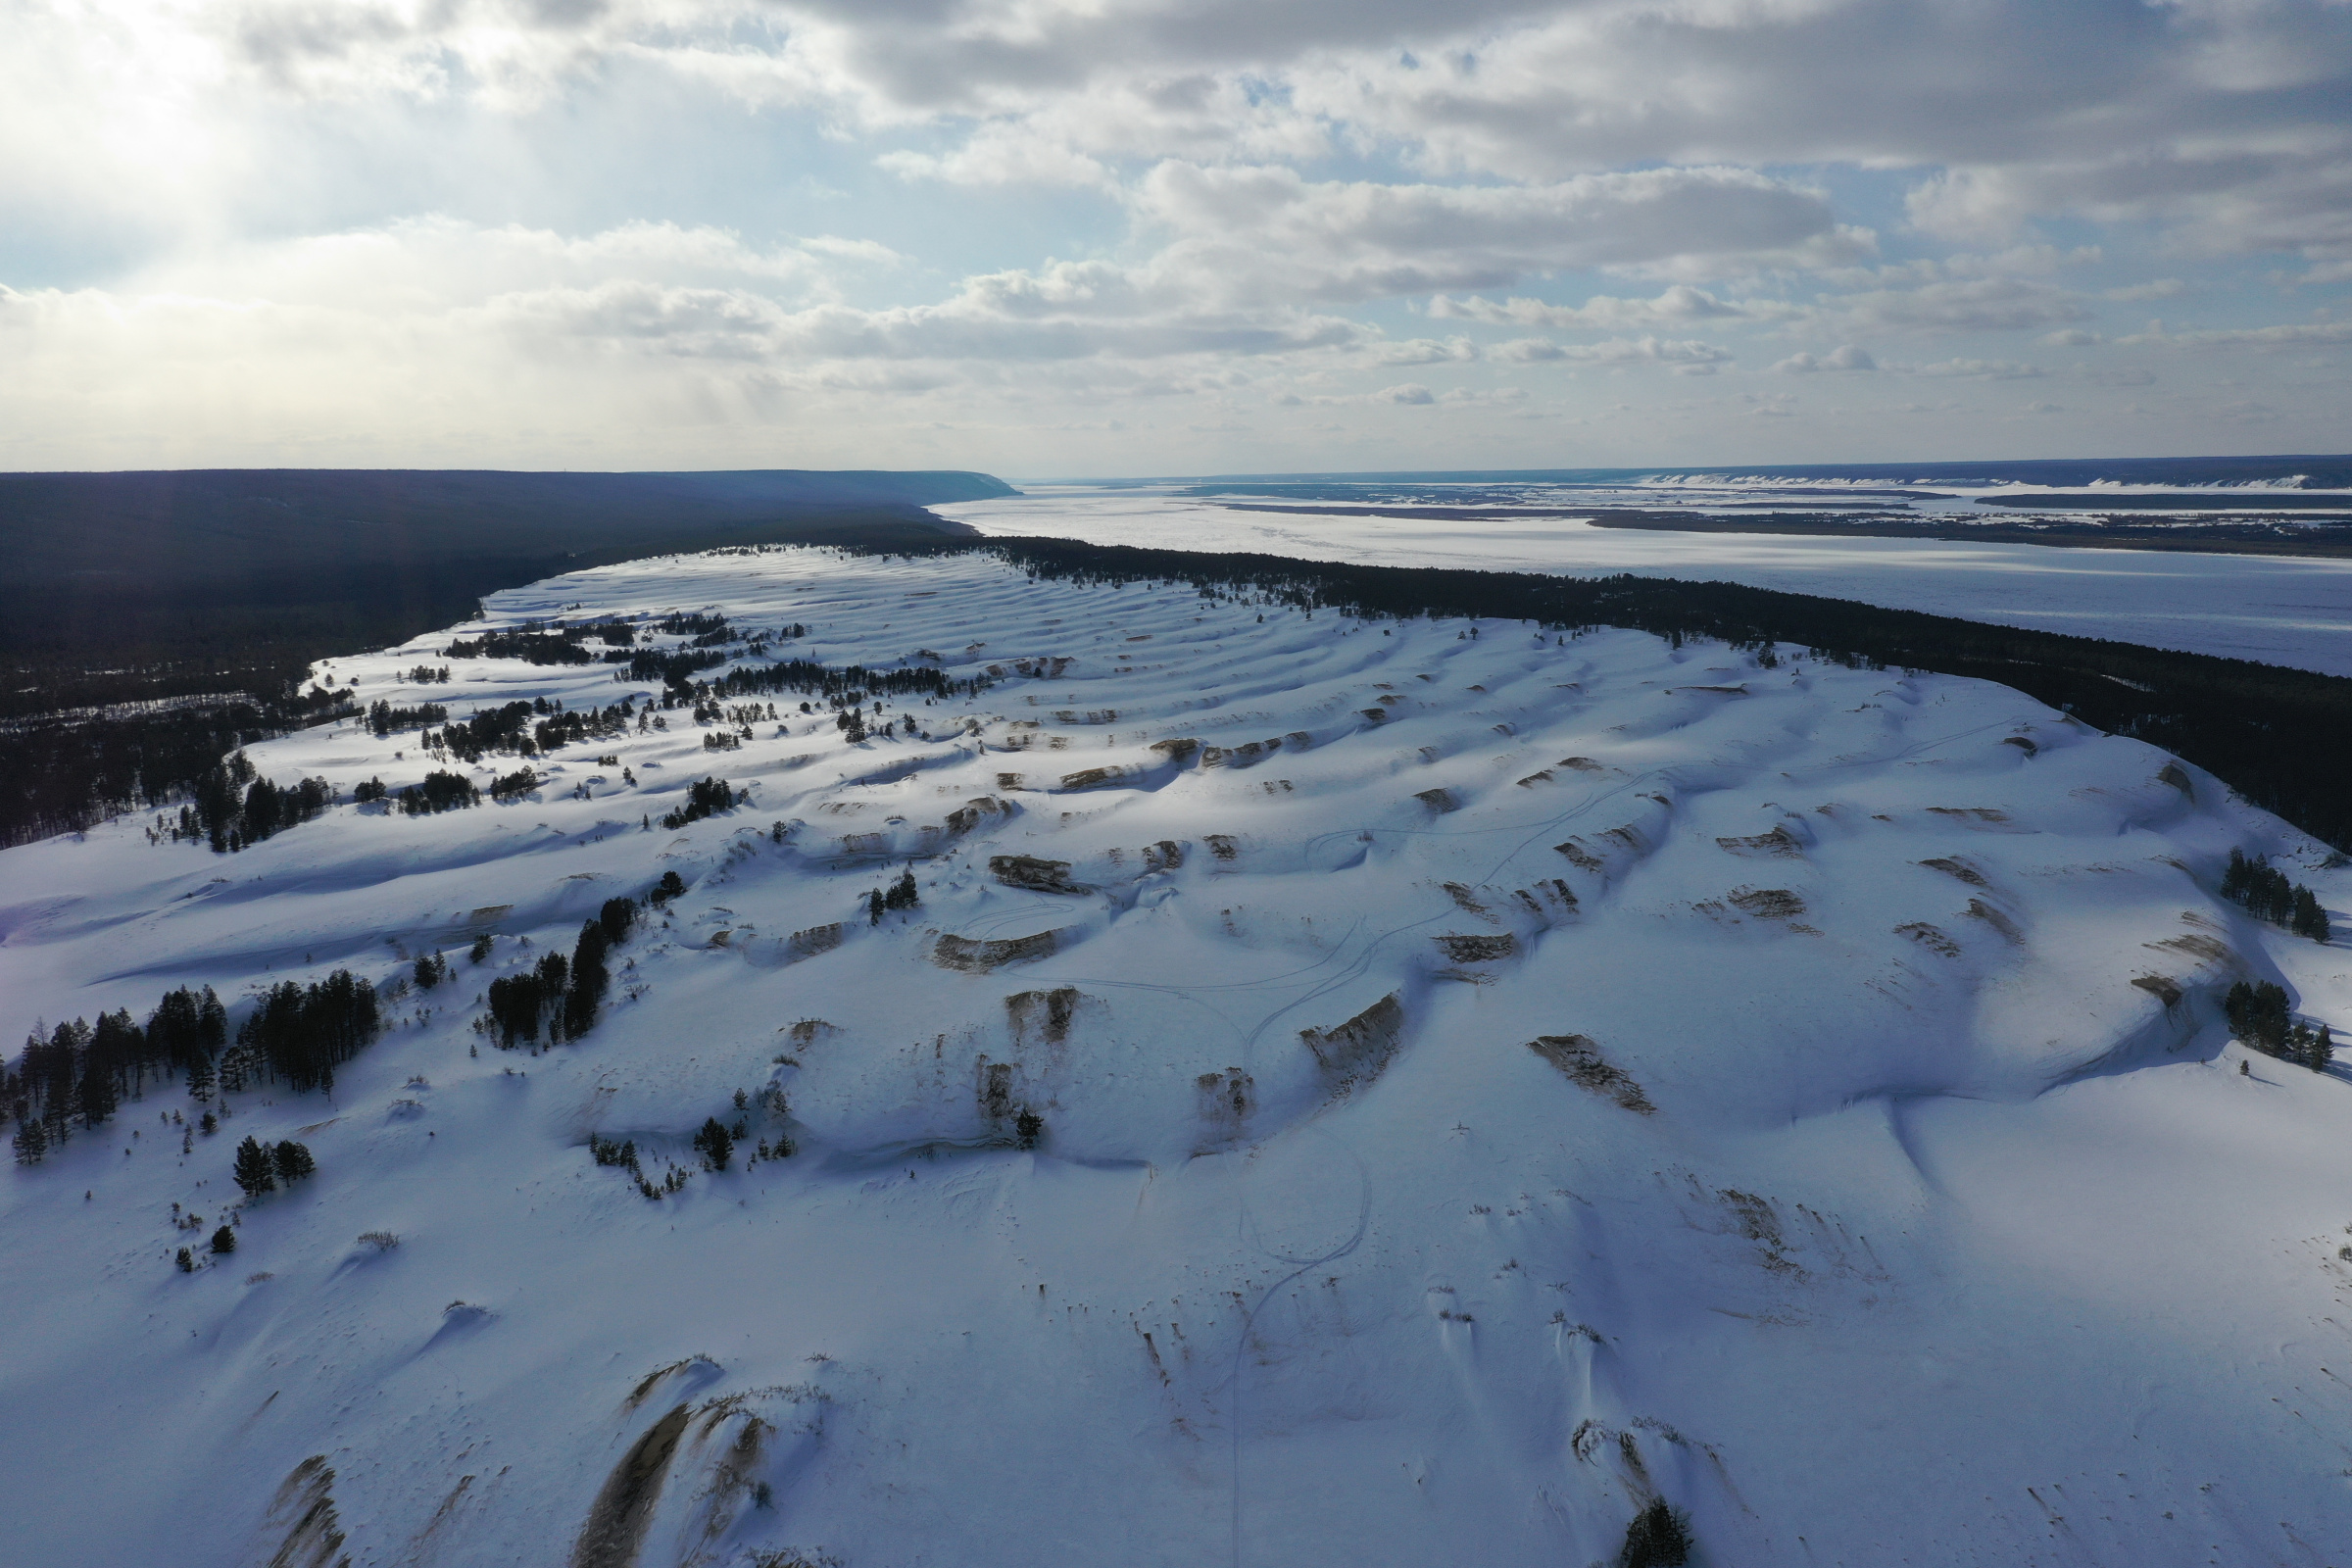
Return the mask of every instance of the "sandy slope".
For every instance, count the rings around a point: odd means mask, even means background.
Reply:
[[[2276,852],[2340,906],[2317,848],[2142,744],[2086,733],[2008,689],[1598,634],[1563,643],[1519,623],[1369,625],[1158,589],[1038,585],[984,562],[880,563],[782,552],[632,564],[499,596],[496,617],[717,607],[745,626],[811,625],[788,653],[885,665],[935,649],[956,675],[1004,671],[974,705],[906,709],[928,735],[858,745],[798,712],[714,755],[693,721],[561,755],[535,799],[417,820],[346,807],[234,858],[148,842],[135,822],[0,854],[0,989],[23,1023],[352,967],[389,985],[419,951],[448,951],[458,984],[394,1001],[401,1022],[319,1097],[257,1091],[184,1160],[158,1091],[39,1167],[4,1175],[8,1560],[69,1565],[281,1561],[954,1564],[1578,1564],[1612,1559],[1630,1515],[1656,1494],[1690,1510],[1707,1564],[2350,1563],[2352,1092],[2227,1043],[2215,992],[2239,973],[2284,977],[2309,1016],[2342,1019],[2344,956],[2256,925],[2207,893],[2230,846]],[[588,1039],[540,1054],[497,1052],[469,1027],[483,987],[671,868],[693,891],[616,955],[616,1000]],[[321,1162],[314,1182],[244,1207],[234,1258],[180,1276],[168,1205],[225,1210],[232,1140],[301,1135]],[[590,1132],[634,1139],[656,1176],[741,1089],[756,1132],[801,1151],[649,1201],[584,1148]],[[416,740],[341,729],[254,748],[265,774],[414,780]],[[434,699],[616,701],[612,672],[480,661]],[[675,833],[642,829],[708,773],[752,786],[754,805]],[[913,856],[922,907],[867,925],[862,897]],[[335,666],[374,698],[445,637]],[[1007,887],[990,859],[1066,861],[1072,892]],[[1038,1150],[1013,1148],[1021,1109],[1043,1120]]]

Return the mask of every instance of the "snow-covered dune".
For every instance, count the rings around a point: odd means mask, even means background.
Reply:
[[[0,854],[0,994],[23,1028],[212,985],[226,1002],[345,967],[378,985],[393,1023],[319,1095],[251,1088],[211,1137],[176,1084],[0,1180],[5,1561],[29,1563],[1568,1565],[1615,1561],[1630,1520],[1658,1498],[1687,1513],[1706,1565],[2352,1563],[2352,1086],[2231,1044],[2219,997],[2237,978],[2282,981],[2314,1022],[2352,997],[2343,954],[2258,923],[2213,893],[2230,849],[2265,855],[2341,907],[2326,851],[2153,748],[2087,731],[2005,687],[1510,622],[1370,622],[1156,586],[1039,583],[983,557],[897,563],[778,550],[633,563],[496,596],[488,624],[709,611],[780,639],[751,659],[942,670],[976,696],[889,698],[861,743],[783,692],[702,724],[615,667],[440,658],[453,633],[318,671],[395,705],[632,704],[622,732],[552,753],[532,794],[428,816],[346,804],[232,856],[154,837],[139,820]],[[612,952],[612,993],[581,1039],[499,1050],[479,999],[671,870],[688,886]],[[450,762],[353,723],[252,747],[261,775],[404,786]],[[319,1173],[240,1205],[230,1150],[243,1137],[306,1142]],[[671,830],[661,824],[709,776],[744,803]],[[172,1254],[234,1213],[237,1250],[182,1273]],[[728,1170],[707,1171],[691,1142],[709,1118],[740,1129]],[[868,912],[909,863],[920,904]],[[405,976],[437,951],[453,973],[429,991]],[[447,662],[450,684],[405,686],[397,673]],[[647,1184],[591,1153],[626,1142]]]

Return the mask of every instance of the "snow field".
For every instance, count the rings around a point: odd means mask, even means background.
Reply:
[[[991,535],[1061,537],[1107,545],[1277,555],[1376,564],[1589,574],[1624,572],[1694,580],[1721,580],[1998,623],[2352,675],[2352,561],[2304,557],[2182,553],[1956,541],[1657,531],[1599,527],[1574,518],[1577,507],[1676,505],[1671,486],[1631,487],[1613,492],[1531,493],[1528,516],[1464,520],[1248,511],[1149,487],[1054,486],[994,501],[944,505],[932,510]],[[1795,487],[1760,486],[1748,493],[1801,510],[1813,499]],[[1979,521],[2002,520],[1965,503],[1957,509]],[[1950,504],[1921,503],[1916,511],[1947,510]]]
[[[214,984],[228,1001],[347,965],[384,987],[397,1024],[340,1074],[332,1097],[262,1089],[183,1160],[179,1129],[142,1118],[195,1109],[174,1087],[0,1183],[14,1263],[0,1457],[18,1479],[9,1553],[29,1562],[1572,1564],[1612,1560],[1628,1520],[1658,1495],[1688,1510],[1708,1564],[2339,1563],[2352,1561],[2345,1494],[2352,1105],[2342,1079],[2244,1054],[2218,1018],[2233,978],[2281,978],[2303,1014],[2342,1018],[2344,953],[2283,935],[2211,896],[2229,851],[2259,850],[2342,906],[2323,850],[2142,744],[2085,731],[2007,688],[1513,622],[1365,623],[1188,590],[1032,582],[987,560],[867,561],[804,550],[658,560],[579,573],[494,597],[488,623],[715,610],[743,630],[808,625],[770,654],[882,669],[931,651],[973,702],[892,704],[918,734],[854,744],[782,693],[740,750],[710,752],[689,712],[542,760],[548,782],[516,803],[410,818],[347,805],[237,855],[154,844],[133,820],[0,855],[0,990],[27,1026]],[[491,977],[567,948],[602,902],[677,869],[691,890],[616,951],[604,1020],[583,1041],[499,1052],[470,1026]],[[365,701],[599,706],[651,691],[612,667],[454,660],[448,685],[402,685],[450,636],[334,662]],[[353,724],[251,750],[261,773],[399,786],[430,767],[412,732],[380,739]],[[743,1116],[735,1167],[656,1201],[592,1162],[590,1135],[636,1142],[648,1174],[693,1165],[694,1130]],[[318,1176],[240,1208],[229,1147],[301,1137]],[[170,1203],[237,1218],[241,1242],[192,1277],[171,1268]],[[705,775],[751,803],[673,833],[658,825]],[[920,907],[868,924],[863,898],[912,860]],[[441,951],[453,984],[401,992],[416,955]],[[740,1148],[789,1136],[798,1152],[746,1168]]]

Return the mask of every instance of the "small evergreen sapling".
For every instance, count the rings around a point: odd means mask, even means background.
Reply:
[[[919,907],[920,900],[912,870],[909,866],[886,889],[869,890],[866,901],[870,924],[878,925],[885,912]]]

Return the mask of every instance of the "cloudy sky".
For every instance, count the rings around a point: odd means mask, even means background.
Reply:
[[[1016,475],[2352,450],[2352,5],[2340,0],[0,0],[0,467],[274,465],[547,467],[960,466]]]

